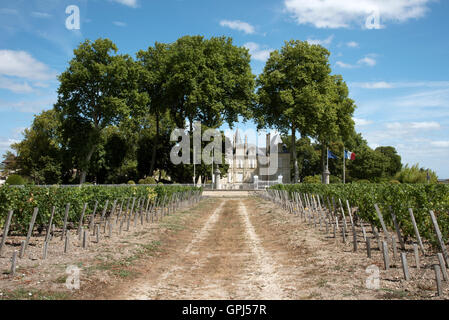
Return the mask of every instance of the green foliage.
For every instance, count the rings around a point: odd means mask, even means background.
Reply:
[[[135,185],[136,183],[132,180],[130,180],[126,183],[129,185]]]
[[[111,202],[117,199],[119,203],[131,197],[142,198],[148,198],[154,201],[158,198],[170,197],[173,193],[200,190],[202,188],[179,186],[168,186],[160,185],[153,187],[133,185],[113,186],[101,186],[87,185],[68,187],[55,186],[49,187],[30,186],[16,187],[4,185],[0,189],[0,225],[4,224],[8,210],[14,210],[11,230],[25,231],[31,219],[32,213],[35,207],[39,207],[39,211],[36,221],[36,226],[47,226],[53,205],[57,209],[55,213],[54,223],[59,226],[63,224],[64,212],[66,204],[70,202],[69,221],[78,222],[83,209],[84,203],[88,203],[88,212],[92,212],[95,202],[98,201],[98,205],[97,212],[102,210],[107,199],[109,202],[109,211],[111,208]]]
[[[321,144],[321,161],[323,167],[325,158],[324,152],[331,141],[346,139],[354,129],[354,124],[352,117],[355,107],[354,102],[348,98],[348,89],[340,75],[330,75],[331,71],[328,59],[330,54],[328,50],[319,45],[312,45],[307,42],[291,40],[285,43],[281,50],[276,50],[272,52],[266,64],[263,72],[257,80],[258,92],[258,102],[254,108],[255,119],[259,127],[274,127],[286,135],[291,129],[292,145],[296,144],[295,136],[298,131],[302,137],[313,137]],[[295,170],[295,182],[299,177],[299,169],[296,163],[296,153],[292,152],[292,156]]]
[[[133,114],[137,114],[148,99],[148,95],[139,93],[139,67],[129,55],[114,55],[118,50],[116,46],[110,39],[100,39],[93,42],[87,40],[74,50],[74,58],[70,61],[69,66],[59,77],[60,85],[58,92],[58,102],[54,105],[62,120],[63,133],[64,139],[77,157],[77,167],[81,170],[80,183],[84,182],[92,156],[99,143],[102,130],[110,125],[117,125],[123,119]]]
[[[8,177],[6,180],[6,184],[11,185],[24,185],[26,184],[26,180],[19,175],[15,174],[13,174],[9,176]]]
[[[156,180],[152,177],[146,177],[145,179],[141,179],[137,182],[140,184],[156,184]]]
[[[319,175],[315,175],[313,176],[306,176],[303,181],[304,183],[313,184],[317,184],[321,183],[321,176]]]
[[[448,240],[449,232],[449,185],[433,184],[401,184],[387,183],[383,184],[365,183],[337,184],[326,185],[320,184],[305,184],[288,185],[276,185],[271,188],[285,191],[314,194],[319,194],[326,198],[348,200],[352,207],[357,207],[357,215],[364,220],[372,223],[378,227],[381,227],[380,222],[374,208],[374,204],[378,204],[386,224],[391,228],[394,228],[390,211],[390,207],[398,218],[398,222],[403,235],[407,237],[414,237],[414,231],[409,215],[408,208],[412,208],[421,234],[424,238],[428,239],[431,243],[436,244],[436,239],[430,217],[429,212],[431,209],[435,212],[441,231],[445,240]]]
[[[338,183],[342,183],[341,177],[340,179],[339,177],[332,175],[330,175],[329,180],[329,182],[333,184]]]
[[[423,168],[419,168],[419,164],[416,164],[411,167],[407,165],[399,172],[395,175],[395,179],[403,183],[427,183],[427,170]],[[436,174],[433,170],[429,170],[430,183],[437,183],[438,179]]]
[[[58,118],[57,113],[53,110],[47,110],[34,117],[33,123],[30,128],[24,130],[24,139],[20,142],[12,145],[12,147],[17,153],[17,160],[20,165],[20,174],[29,177],[37,184],[57,184],[61,182],[63,159],[63,151],[60,145],[61,141],[59,133],[60,122]]]

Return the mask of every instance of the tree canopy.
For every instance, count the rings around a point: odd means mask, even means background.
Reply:
[[[169,139],[174,128],[187,128],[192,135],[194,121],[201,121],[203,133],[207,128],[217,128],[226,123],[231,127],[240,120],[253,119],[259,128],[276,128],[288,139],[283,139],[292,152],[292,175],[295,180],[315,181],[324,168],[326,147],[341,158],[344,149],[352,150],[357,155],[355,160],[347,162],[347,181],[384,181],[394,179],[402,181],[421,181],[424,170],[417,168],[402,168],[401,158],[393,147],[385,146],[371,149],[361,135],[355,132],[352,116],[356,107],[354,101],[349,98],[349,90],[341,75],[333,75],[328,61],[330,52],[321,46],[298,40],[287,41],[282,48],[271,53],[262,72],[257,79],[251,72],[249,49],[234,45],[231,38],[223,37],[184,36],[172,43],[155,43],[144,50],[138,51],[135,59],[125,54],[118,54],[118,47],[109,39],[86,40],[75,49],[73,58],[59,78],[58,98],[54,108],[36,115],[30,128],[24,131],[24,140],[11,146],[18,156],[10,152],[4,155],[7,164],[4,172],[16,172],[37,184],[78,183],[89,181],[100,183],[124,183],[130,181],[151,181],[171,178],[175,182],[192,183],[193,164],[173,165],[169,155],[174,142]],[[342,159],[329,161],[329,168],[333,173],[331,181],[342,181]],[[197,176],[211,177],[211,166],[202,163],[195,166]],[[217,168],[226,175],[228,166],[224,163]],[[224,157],[225,138],[222,132],[223,152]]]
[[[296,144],[296,132],[300,133],[301,137],[312,137],[321,143],[323,151],[331,141],[344,140],[354,129],[354,123],[352,117],[355,107],[352,100],[348,98],[348,90],[341,76],[337,75],[331,75],[331,70],[328,59],[330,54],[328,50],[319,45],[313,45],[305,41],[290,41],[285,43],[281,50],[276,50],[272,52],[262,73],[257,80],[258,90],[258,102],[254,109],[255,120],[259,127],[273,126],[285,134],[291,130],[291,145]],[[292,151],[292,157],[294,168],[294,180],[297,181],[299,177],[299,170],[296,153]],[[321,158],[324,159],[324,151]]]

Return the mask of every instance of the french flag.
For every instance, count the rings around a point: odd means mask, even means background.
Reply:
[[[355,160],[355,156],[356,156],[354,152],[349,151],[345,150],[345,158],[349,160]]]

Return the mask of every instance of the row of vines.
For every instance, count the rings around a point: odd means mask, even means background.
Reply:
[[[98,201],[97,212],[102,210],[107,200],[109,200],[109,204],[116,199],[119,203],[123,201],[126,206],[126,200],[132,198],[139,198],[150,199],[153,203],[157,201],[162,204],[163,201],[168,201],[173,194],[193,190],[200,189],[196,187],[171,185],[172,186],[162,185],[149,186],[141,185],[105,186],[73,186],[68,187],[56,186],[47,187],[31,186],[22,186],[18,187],[5,185],[0,188],[0,225],[4,225],[8,211],[13,210],[13,220],[11,226],[11,230],[19,232],[24,232],[30,223],[34,208],[38,208],[39,212],[35,222],[37,226],[42,226],[48,223],[54,205],[57,209],[54,219],[54,223],[58,226],[62,225],[64,216],[64,212],[66,204],[70,203],[70,207],[68,221],[78,221],[82,212],[84,204],[88,203],[88,212],[92,211],[96,202]]]
[[[360,218],[373,224],[380,228],[381,226],[379,219],[376,213],[374,205],[377,203],[381,211],[387,227],[394,228],[391,212],[390,209],[394,212],[398,220],[398,223],[403,235],[406,238],[414,236],[414,231],[408,208],[412,209],[420,232],[422,236],[433,244],[437,244],[437,241],[429,212],[433,210],[437,218],[444,240],[447,241],[449,234],[449,185],[429,184],[403,184],[399,185],[393,184],[333,184],[329,185],[317,184],[306,184],[287,185],[276,185],[270,188],[280,190],[284,190],[288,191],[290,195],[294,192],[305,194],[318,194],[324,197],[324,199],[337,200],[348,200],[351,206],[357,208],[357,214]]]

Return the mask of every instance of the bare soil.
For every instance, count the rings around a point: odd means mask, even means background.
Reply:
[[[63,254],[62,242],[58,239],[53,239],[47,260],[41,260],[41,242],[34,238],[25,258],[19,260],[19,270],[16,278],[4,273],[0,281],[0,291],[4,299],[204,299],[418,299],[447,299],[449,295],[448,283],[444,282],[444,297],[437,298],[432,264],[436,262],[434,255],[421,256],[421,269],[416,269],[412,252],[407,253],[411,279],[405,282],[399,257],[393,261],[390,270],[383,270],[383,259],[376,241],[372,241],[372,258],[367,258],[363,239],[359,231],[359,250],[353,253],[351,239],[344,244],[340,236],[334,237],[332,232],[326,233],[324,228],[309,226],[297,215],[289,214],[270,202],[252,195],[219,196],[215,194],[189,209],[182,210],[164,218],[161,222],[145,224],[121,235],[115,233],[112,238],[102,237],[100,243],[91,243],[88,249],[81,248],[73,234],[73,244],[69,253]],[[66,269],[69,264],[81,267],[81,286],[79,290],[70,290],[65,287]],[[365,285],[371,273],[367,272],[368,266],[377,266],[380,273],[380,288],[370,289]],[[4,270],[10,267],[8,259],[14,247],[9,244],[3,258],[0,258],[0,267]],[[21,239],[11,239],[19,244]]]

